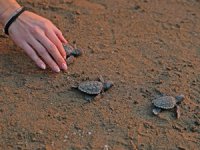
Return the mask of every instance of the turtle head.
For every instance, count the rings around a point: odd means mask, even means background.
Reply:
[[[103,87],[104,91],[106,91],[112,87],[114,85],[112,81],[108,81],[103,83]]]
[[[179,103],[185,99],[185,96],[182,94],[175,97],[176,98],[176,102]]]
[[[73,51],[72,49],[71,55],[73,55],[75,57],[81,56],[83,54],[83,50],[81,49],[74,49]]]

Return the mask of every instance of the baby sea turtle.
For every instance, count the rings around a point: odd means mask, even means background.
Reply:
[[[73,47],[69,44],[68,43],[64,45],[63,46],[66,52],[67,56],[67,57],[66,61],[68,65],[73,64],[75,60],[75,57],[78,57],[82,55],[83,51],[82,50],[77,48],[75,44],[75,47]]]
[[[152,111],[154,115],[158,115],[161,111],[163,109],[167,110],[169,109],[176,108],[176,117],[179,118],[180,116],[180,109],[178,105],[178,104],[184,100],[185,96],[184,95],[180,95],[175,97],[169,96],[164,96],[154,99],[152,102],[154,106],[153,110]]]
[[[68,44],[64,44],[63,46],[66,52],[67,56],[68,57],[72,56],[77,57],[81,56],[83,53],[83,51],[82,50],[77,48],[75,43],[74,47],[73,48],[70,44],[66,43]]]
[[[106,81],[106,83],[102,77],[101,78],[100,76],[99,81],[84,81],[77,85],[78,86],[73,86],[73,88],[77,88],[80,91],[86,94],[85,97],[86,100],[90,102],[91,102],[91,100],[101,93],[106,91],[112,87],[113,86],[113,82],[111,81]]]

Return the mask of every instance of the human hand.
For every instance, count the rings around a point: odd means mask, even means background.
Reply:
[[[16,21],[12,23],[9,29],[9,34],[13,41],[26,52],[29,57],[37,64],[37,66],[43,69],[46,69],[46,65],[48,65],[52,70],[56,72],[60,72],[60,69],[67,70],[67,65],[65,60],[66,58],[66,53],[63,47],[63,43],[67,43],[60,30],[58,29],[48,20],[31,12],[25,11],[24,13],[20,15]]]

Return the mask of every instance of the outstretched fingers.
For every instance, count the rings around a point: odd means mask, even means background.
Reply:
[[[38,38],[39,43],[41,43],[46,50],[52,57],[55,60],[59,67],[66,71],[67,69],[66,61],[65,60],[58,49],[56,45],[54,43],[56,42],[53,42],[47,37],[42,34],[37,34],[39,35],[36,35],[37,40]],[[60,44],[60,48],[61,47],[63,48],[62,44]],[[65,55],[66,58],[66,53],[62,54]]]
[[[21,48],[23,48],[28,56],[36,63],[36,65],[42,69],[46,69],[46,65],[45,64],[40,58],[34,50],[28,43],[24,42],[21,46]]]
[[[56,35],[62,43],[67,44],[68,42],[64,37],[62,33],[58,28],[54,26],[54,31]]]
[[[34,60],[34,61],[40,68],[45,69],[47,65],[48,66],[54,71],[56,72],[60,72],[60,69],[67,70],[67,65],[65,60],[66,56],[66,53],[63,47],[63,44],[67,43],[60,30],[47,19],[44,18],[33,13],[26,11],[14,22],[10,28],[10,36],[15,43],[23,49],[24,49],[30,58]]]
[[[60,69],[57,64],[50,55],[44,46],[39,42],[35,39],[33,38],[28,39],[31,41],[28,41],[29,43],[38,54],[48,65],[52,70],[56,72],[60,72]]]
[[[52,31],[48,31],[45,33],[46,35],[50,41],[47,42],[51,42],[55,44],[53,45],[57,46],[54,48],[56,48],[59,53],[60,51],[60,55],[65,59],[66,59],[66,53],[64,49],[63,45],[61,41],[58,37],[56,33]]]

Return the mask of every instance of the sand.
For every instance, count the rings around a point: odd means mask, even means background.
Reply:
[[[59,28],[70,43],[76,42],[78,46],[85,50],[84,55],[76,60],[74,64],[70,65],[68,71],[57,74],[48,69],[44,71],[37,68],[33,62],[27,57],[23,51],[1,33],[0,38],[0,150],[7,150],[159,150],[197,150],[200,146],[200,20],[200,0],[194,0],[70,0],[21,0],[18,2],[33,11],[49,19]],[[71,89],[71,86],[84,80],[93,80],[102,75],[105,79],[114,81],[114,87],[105,93],[101,98],[89,103],[84,100],[84,95]],[[176,119],[174,110],[164,111],[158,116],[152,115],[152,105],[151,101],[162,93],[173,96],[184,94],[187,98],[180,104],[181,114],[180,119]]]

